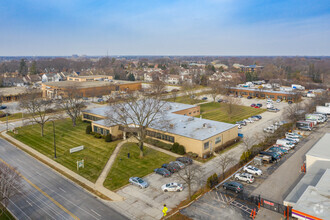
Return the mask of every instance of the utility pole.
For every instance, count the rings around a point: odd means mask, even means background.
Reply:
[[[56,153],[56,143],[55,128],[55,124],[54,120],[52,121],[53,127],[53,133],[54,147],[54,158],[56,159],[57,158]]]

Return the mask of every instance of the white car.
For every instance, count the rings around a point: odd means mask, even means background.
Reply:
[[[250,165],[249,166],[245,166],[243,169],[244,171],[249,173],[254,174],[260,176],[258,175],[262,175],[262,171],[259,169]]]
[[[296,133],[294,133],[286,132],[285,134],[286,136],[290,136],[299,138],[303,138],[301,137],[303,136]]]
[[[182,184],[174,183],[169,183],[164,185],[160,188],[165,192],[172,191],[180,192],[184,189],[183,188]]]
[[[173,161],[168,164],[175,164],[181,168],[179,169],[183,169],[185,166],[186,165],[179,161]]]
[[[248,123],[253,123],[254,121],[250,119],[244,119],[243,121],[247,122]]]
[[[241,129],[243,127],[239,124],[234,124],[239,128],[237,129]]]
[[[253,183],[254,182],[254,178],[252,174],[246,173],[237,173],[236,175],[235,173],[235,177],[234,175],[236,181],[240,180],[241,181],[249,183]]]

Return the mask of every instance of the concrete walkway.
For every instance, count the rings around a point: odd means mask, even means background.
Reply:
[[[102,186],[97,185],[76,173],[60,164],[44,155],[40,153],[34,149],[23,143],[10,136],[4,132],[2,132],[2,135],[7,139],[21,148],[26,151],[38,158],[39,161],[42,162],[48,166],[50,165],[51,166],[55,167],[82,184],[84,184],[90,188],[99,192],[110,198],[111,200],[116,201],[123,201],[124,198],[114,192],[109,190]],[[63,176],[60,172],[59,174]]]
[[[128,140],[125,140],[117,144],[116,148],[110,157],[106,165],[102,171],[102,172],[98,178],[95,184],[98,187],[103,187],[103,184],[108,174],[109,173],[112,166],[118,154],[120,149],[121,149],[122,145],[128,142]]]

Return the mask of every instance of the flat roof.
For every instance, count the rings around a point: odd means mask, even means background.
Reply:
[[[330,169],[330,161],[322,161],[318,160],[309,167],[307,171],[302,178],[291,191],[284,200],[284,205],[288,205],[292,206],[295,205],[300,198],[309,186],[316,186],[321,178],[324,174],[329,167]]]
[[[321,178],[318,182],[316,186],[308,186],[304,193],[302,195],[297,202],[293,207],[293,214],[303,217],[305,217],[299,213],[296,213],[295,210],[321,219],[328,219],[330,215],[330,192],[329,188],[330,178],[330,169],[327,169],[324,173]]]
[[[326,133],[319,141],[315,143],[313,147],[306,153],[306,156],[312,156],[325,159],[330,160],[330,149],[329,145],[330,141],[330,133]]]
[[[99,87],[115,85],[119,85],[130,84],[140,82],[138,81],[129,81],[115,80],[111,81],[113,82],[103,81],[81,81],[83,82],[75,81],[67,81],[51,82],[47,82],[43,83],[44,85],[49,86],[53,86],[57,87],[68,88],[74,86],[77,88],[86,88]]]
[[[105,75],[94,75],[82,76],[78,75],[80,76],[69,76],[72,78],[94,78],[107,77],[111,77],[113,76]]]
[[[3,96],[11,96],[23,94],[27,93],[26,89],[28,88],[25,87],[9,87],[5,88],[0,88],[0,94]],[[35,89],[32,91],[41,92],[41,90],[39,89]]]
[[[190,138],[200,140],[204,140],[214,136],[230,129],[236,127],[236,125],[222,122],[214,121],[210,120],[177,114],[173,113],[175,112],[197,106],[191,105],[178,103],[168,102],[166,108],[166,113],[161,117],[163,118],[156,119],[154,123],[149,126],[149,128]],[[111,106],[103,106],[105,107],[96,108],[84,111],[85,112],[106,117],[108,112],[111,112]],[[111,123],[105,119],[104,120],[94,121],[93,123],[108,127],[116,125]]]
[[[252,91],[265,92],[272,93],[287,94],[297,94],[294,92],[280,91],[268,90],[255,88],[243,87],[231,87],[231,89],[246,90]]]

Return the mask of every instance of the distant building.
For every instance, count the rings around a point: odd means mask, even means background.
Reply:
[[[263,66],[255,65],[256,64],[247,66],[239,64],[235,63],[237,64],[233,64],[233,67],[240,70],[242,72],[255,72],[257,70],[262,70],[264,67]]]
[[[113,77],[112,76],[104,75],[93,75],[89,76],[68,76],[67,79],[69,81],[76,81],[80,82],[91,81],[108,81],[113,79]]]
[[[11,87],[7,88],[0,88],[0,92],[1,96],[0,97],[1,101],[6,102],[18,101],[25,97],[27,93],[26,88],[24,87]],[[31,91],[33,91],[41,95],[42,94],[40,89],[35,89]]]
[[[56,73],[46,73],[42,75],[42,82],[57,82],[62,81],[62,78],[60,74]]]
[[[7,77],[2,79],[2,86],[5,87],[12,87],[14,86],[19,87],[23,87],[25,84],[24,79],[23,81],[23,77]]]
[[[168,75],[166,80],[165,81],[166,83],[171,84],[178,84],[182,81],[182,77],[178,75]]]

